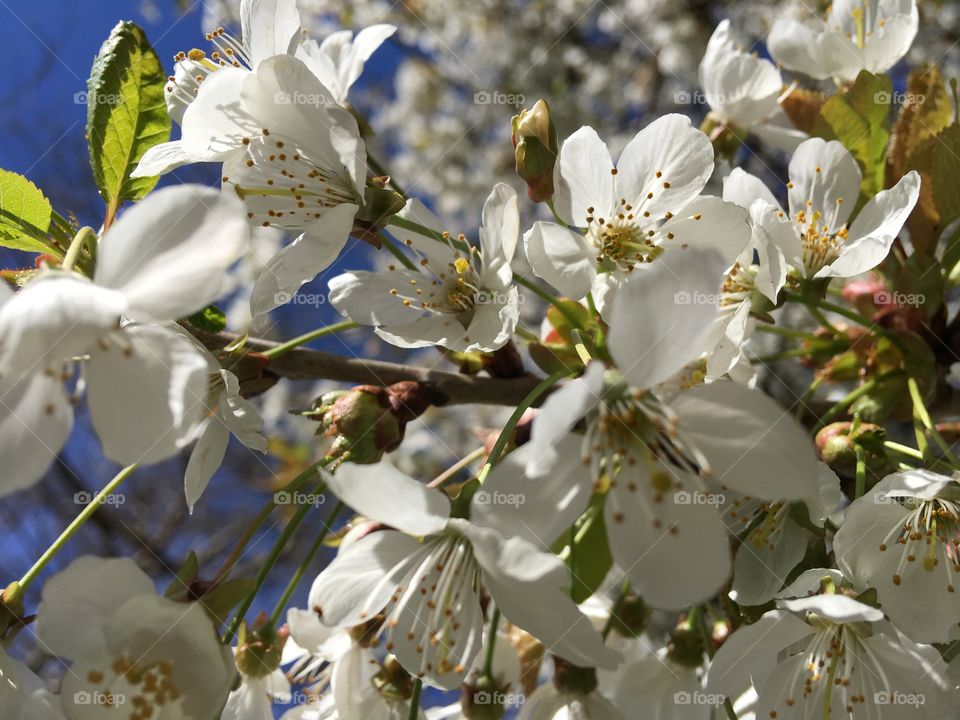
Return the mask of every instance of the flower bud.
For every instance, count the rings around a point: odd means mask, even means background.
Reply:
[[[870,423],[844,422],[835,422],[818,431],[815,442],[818,453],[823,462],[840,475],[850,477],[855,476],[857,463],[857,446],[864,450],[864,460],[872,475],[882,476],[886,474],[888,463],[883,447],[885,432],[882,427]]]
[[[248,628],[244,622],[239,631],[236,658],[237,668],[242,674],[251,677],[265,677],[279,668],[283,649],[289,633],[286,628],[276,629],[264,613],[255,622],[254,628]]]
[[[505,714],[504,701],[508,687],[502,685],[492,678],[481,675],[472,681],[462,685],[461,706],[464,717],[470,720],[500,720]]]
[[[554,656],[554,684],[558,690],[574,694],[587,695],[597,689],[598,682],[595,668],[590,668],[577,666],[557,656]]]
[[[402,441],[407,423],[420,415],[431,405],[440,401],[423,385],[416,382],[404,381],[385,388],[374,386],[358,386],[346,391],[334,391],[321,396],[305,415],[318,421],[321,426],[317,433],[327,439],[327,457],[340,458],[349,453],[349,461],[360,464],[374,464],[380,461],[384,453],[396,449]]]
[[[548,104],[542,99],[537,101],[529,111],[525,109],[512,119],[512,139],[515,151],[516,169],[518,174],[527,184],[529,197],[534,202],[542,202],[550,199],[554,194],[553,175],[558,149],[558,143],[556,131],[553,125]]]

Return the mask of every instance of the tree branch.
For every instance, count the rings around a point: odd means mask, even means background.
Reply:
[[[294,380],[314,380],[323,379],[348,383],[386,386],[403,381],[417,381],[434,394],[434,405],[479,404],[516,406],[535,388],[542,378],[531,374],[516,378],[496,378],[484,376],[474,376],[423,368],[411,365],[346,357],[313,349],[297,348],[270,360],[267,369],[276,375]],[[219,350],[236,341],[239,336],[229,333],[209,334],[190,326],[189,330],[210,350]],[[250,338],[243,347],[247,352],[263,352],[278,344],[270,341]]]

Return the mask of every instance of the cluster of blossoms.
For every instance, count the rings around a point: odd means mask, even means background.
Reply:
[[[279,703],[287,720],[519,717],[523,720],[663,718],[951,718],[960,634],[960,462],[927,406],[943,388],[951,341],[943,300],[960,260],[954,236],[941,254],[924,236],[960,217],[954,191],[960,167],[917,148],[926,140],[960,149],[944,86],[930,116],[907,104],[891,137],[881,77],[908,53],[920,23],[914,1],[835,2],[825,18],[778,19],[766,39],[776,64],[738,47],[729,21],[720,22],[707,44],[698,77],[710,110],[700,129],[679,113],[652,119],[614,154],[590,125],[564,136],[544,100],[513,117],[511,143],[519,179],[485,188],[476,237],[456,232],[382,170],[369,146],[371,125],[347,99],[367,62],[397,28],[381,24],[309,40],[295,0],[242,0],[239,37],[219,28],[207,36],[212,48],[181,53],[160,91],[181,138],[168,142],[140,139],[122,181],[134,188],[192,162],[220,165],[220,190],[187,185],[136,196],[99,187],[109,205],[101,230],[40,221],[5,190],[0,204],[21,234],[49,249],[0,296],[0,495],[35,486],[71,434],[74,406],[84,398],[105,457],[127,466],[96,498],[99,505],[138,467],[174,457],[192,445],[183,482],[191,513],[223,462],[231,434],[250,450],[268,451],[256,395],[278,377],[365,381],[352,389],[327,392],[299,414],[317,423],[319,456],[260,512],[234,552],[234,560],[277,504],[314,482],[317,494],[296,510],[255,581],[232,576],[229,561],[210,579],[193,553],[162,595],[133,561],[82,556],[45,582],[35,613],[27,609],[29,585],[97,506],[88,506],[45,556],[0,596],[0,706],[10,720],[272,720]],[[267,227],[291,236],[248,282],[250,317],[259,329],[306,284],[323,279],[342,322],[275,346],[207,328],[257,232]],[[433,479],[412,477],[388,457],[427,408],[450,403],[506,405],[517,409],[485,445]],[[364,328],[397,349],[437,348],[461,373],[317,355],[298,346],[347,328]],[[244,620],[285,545],[327,492],[338,502],[273,612]],[[766,364],[791,358],[814,370],[813,382],[792,413],[763,390]],[[65,661],[57,694],[5,650],[23,628],[33,626],[41,650]],[[777,187],[733,164],[755,140],[789,157],[787,176]],[[305,608],[285,606],[325,540],[338,554],[313,581]],[[939,304],[922,309],[876,298],[902,287],[927,287],[939,279]],[[342,271],[343,250],[353,244],[390,256],[384,269]],[[917,448],[885,438],[887,421],[913,420]],[[764,333],[803,341],[801,346],[767,357],[757,354]],[[782,79],[781,68],[837,84],[833,96]],[[810,310],[817,332],[784,326],[787,303]],[[539,329],[529,329],[520,309],[528,298],[547,302]],[[93,76],[105,77],[122,43],[109,41]],[[859,383],[848,395],[821,398],[821,384]],[[345,510],[354,517],[334,534],[329,528]],[[14,188],[25,198],[38,190],[24,181]],[[117,217],[121,199],[138,202]]]

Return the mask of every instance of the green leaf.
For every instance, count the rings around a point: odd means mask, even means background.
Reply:
[[[939,263],[933,258],[926,254],[914,253],[907,260],[901,269],[898,287],[898,297],[893,298],[899,303],[922,309],[927,317],[932,317],[942,305],[945,291],[944,280]]]
[[[918,206],[911,218],[922,215],[930,229],[930,241],[922,247],[929,253],[940,232],[960,216],[960,126],[953,124],[939,134],[924,141],[907,160],[907,170],[916,169],[921,175],[921,193]],[[944,266],[951,269],[960,258],[960,250],[952,240],[947,246],[944,256]],[[918,234],[915,224],[911,224],[911,239]]]
[[[595,496],[587,509],[574,525],[572,533],[572,543],[568,540],[568,544],[563,554],[564,561],[570,569],[572,578],[571,597],[578,604],[585,601],[597,591],[612,566],[612,558],[607,539],[603,506],[604,496]]]
[[[253,578],[237,578],[223,582],[202,597],[202,605],[218,625],[226,621],[231,610],[256,590],[257,584]]]
[[[52,248],[47,237],[51,222],[52,210],[50,203],[41,191],[25,177],[8,171],[0,170],[0,245],[11,249],[42,253],[52,252],[61,253]]]
[[[171,122],[165,106],[164,90],[167,79],[159,59],[147,40],[145,32],[132,22],[122,20],[113,30],[95,59],[88,82],[87,140],[93,174],[101,195],[113,211],[122,200],[139,200],[152,190],[159,178],[130,178],[130,174],[148,149],[169,139]]]
[[[170,583],[164,593],[164,597],[170,599],[184,601],[188,598],[190,585],[196,580],[199,570],[199,561],[195,552],[191,550],[187,558]]]
[[[885,155],[889,139],[889,121],[892,93],[892,80],[886,76],[877,76],[862,70],[853,85],[844,93],[829,98],[820,110],[820,116],[814,125],[813,134],[829,140],[838,139],[858,161],[863,175],[861,187],[862,193],[869,197],[883,189],[885,178]]]
[[[214,305],[210,305],[201,311],[194,314],[187,318],[188,322],[204,332],[215,334],[222,332],[226,327],[227,323],[227,319],[224,312]]]

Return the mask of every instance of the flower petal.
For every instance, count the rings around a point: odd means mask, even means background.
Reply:
[[[152,463],[171,457],[193,439],[196,428],[209,411],[206,406],[209,378],[208,360],[190,340],[178,332],[158,325],[127,326],[117,335],[116,342],[99,344],[92,348],[86,374],[88,389],[87,399],[92,421],[107,457],[121,464]],[[133,424],[129,418],[138,418]]]
[[[705,345],[716,317],[720,288],[726,263],[714,251],[674,250],[665,253],[653,264],[634,273],[615,293],[611,315],[608,340],[610,352],[631,385],[636,388],[647,389],[668,379],[707,349]]]
[[[830,233],[839,231],[850,216],[860,194],[861,173],[856,161],[839,141],[826,141],[820,138],[812,138],[800,144],[791,159],[789,166],[789,175],[792,186],[788,188],[789,209],[791,218],[803,211],[811,222],[813,213],[823,213],[816,225],[825,225]]]
[[[443,532],[449,517],[450,505],[444,494],[439,490],[428,488],[385,461],[374,465],[342,464],[328,480],[329,487],[346,504],[361,514],[415,536],[426,536]]]
[[[254,67],[264,60],[277,55],[292,53],[296,48],[301,28],[301,20],[295,0],[245,0],[241,4],[241,27],[243,43],[249,51],[251,62]]]
[[[221,465],[229,442],[230,431],[217,415],[213,414],[208,420],[190,456],[185,473],[184,486],[187,505],[191,514],[213,476]]]
[[[527,259],[536,275],[548,282],[568,298],[578,300],[589,294],[596,272],[596,252],[584,236],[554,223],[538,221],[524,235],[524,242]]]
[[[555,193],[553,199],[555,209],[561,219],[578,227],[586,227],[589,207],[600,213],[606,213],[615,207],[613,170],[614,166],[607,147],[593,128],[584,126],[567,138],[561,146],[555,167]]]
[[[249,233],[241,201],[214,190],[197,185],[182,185],[157,191],[125,213],[101,240],[94,279],[98,285],[120,291],[128,298],[130,316],[145,322],[172,321],[202,309],[219,297],[227,270],[249,247]]]

